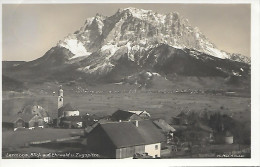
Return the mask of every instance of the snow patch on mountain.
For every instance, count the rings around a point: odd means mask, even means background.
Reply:
[[[88,56],[92,53],[90,52],[88,52],[84,46],[82,42],[74,38],[75,39],[71,38],[66,38],[66,39],[59,43],[58,45],[61,47],[63,47],[67,49],[72,53],[75,55],[69,59],[72,59],[77,58],[83,56]]]

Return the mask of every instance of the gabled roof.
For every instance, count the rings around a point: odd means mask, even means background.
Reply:
[[[40,119],[44,119],[39,115],[30,115],[26,116],[28,115],[23,115],[22,118],[25,122],[34,121],[38,121]]]
[[[138,115],[139,115],[145,111],[127,111],[133,113],[134,113]]]
[[[161,119],[156,119],[158,120],[154,120],[153,123],[164,132],[172,132],[176,131],[173,127],[168,124],[165,120]]]
[[[3,122],[7,122],[12,123],[16,122],[18,119],[22,119],[23,121],[28,123],[30,121],[33,119],[35,119],[44,118],[42,117],[38,114],[26,113],[19,113],[14,115],[8,116],[3,116]]]
[[[77,109],[73,108],[70,103],[68,103],[57,110],[60,112],[61,110],[62,112],[65,111],[77,111]]]
[[[116,148],[129,147],[127,146],[145,145],[150,144],[159,143],[165,140],[165,139],[164,135],[160,132],[150,120],[146,120],[142,121],[138,121],[138,128],[135,124],[135,122],[115,122],[111,123],[99,124],[92,132],[99,128],[103,129],[103,130],[110,139]]]
[[[133,113],[134,113],[138,115],[140,115],[144,114],[150,117],[150,114],[146,111],[127,111]]]
[[[32,112],[33,114],[37,114],[42,117],[49,117],[49,113],[42,107],[38,105],[34,105],[36,106],[32,106]]]
[[[125,121],[129,120],[131,116],[135,114],[135,113],[130,112],[122,110],[118,110],[112,114],[111,118],[112,120],[116,120],[119,121],[120,120]]]

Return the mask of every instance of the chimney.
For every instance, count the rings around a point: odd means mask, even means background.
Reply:
[[[135,123],[136,127],[138,127],[138,120],[136,120]]]

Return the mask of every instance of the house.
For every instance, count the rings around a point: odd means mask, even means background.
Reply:
[[[20,111],[17,114],[9,116],[4,116],[3,119],[3,127],[10,130],[11,129],[15,131],[19,129],[29,128],[30,129],[39,128],[43,128],[48,124],[50,123],[51,119],[47,111],[42,107],[38,105],[27,105]]]
[[[152,116],[146,111],[127,111],[133,113],[134,113],[143,119],[148,119]]]
[[[31,129],[40,128],[44,128],[44,119],[39,115],[38,114],[34,115],[30,115],[24,114],[26,115],[22,115],[22,119],[27,123],[28,123],[28,128]]]
[[[122,110],[118,110],[112,114],[110,118],[112,122],[113,121],[131,121],[138,120],[142,120],[142,118],[136,114],[135,113]]]
[[[96,123],[101,119],[102,119],[102,118],[94,114],[92,115],[87,113],[82,116],[83,120],[83,127],[86,127],[84,128],[91,126]]]
[[[3,116],[2,120],[2,124],[3,130],[11,130],[15,131],[21,129],[23,129],[29,126],[25,124],[27,123],[20,117],[16,115],[12,115],[14,116]]]
[[[3,118],[3,128],[6,129],[11,129],[15,131],[21,129],[27,128],[31,130],[31,129],[40,128],[44,128],[45,125],[44,120],[42,117],[37,114],[33,115],[35,114],[22,113],[18,113],[18,114],[6,117]]]
[[[42,119],[43,117],[43,121],[47,124],[51,123],[51,118],[48,112],[42,107],[38,105],[36,105],[32,106],[32,109],[31,109],[34,115],[38,114]]]
[[[141,154],[146,154],[154,158],[160,157],[161,144],[165,139],[164,135],[156,128],[152,121],[148,120],[142,120],[144,121],[124,122],[111,122],[102,124],[98,124],[87,136],[87,147],[94,152],[101,154],[110,158],[115,158],[119,159],[124,158],[132,158],[136,156],[134,155]]]

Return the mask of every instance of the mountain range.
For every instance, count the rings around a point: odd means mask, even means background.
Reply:
[[[181,16],[177,12],[173,12],[166,14],[161,14],[148,10],[139,9],[131,8],[120,9],[112,16],[103,16],[97,13],[95,17],[87,19],[82,27],[78,30],[61,40],[41,57],[35,60],[7,66],[3,70],[3,75],[24,82],[38,82],[53,81],[66,82],[73,81],[89,83],[116,83],[120,82],[124,83],[130,80],[141,83],[141,78],[145,79],[145,84],[154,76],[159,76],[163,79],[173,82],[175,77],[179,76],[188,77],[218,77],[226,79],[235,78],[240,81],[250,80],[250,58],[239,54],[229,53],[218,49],[196,26],[195,28],[190,25],[189,21]]]

